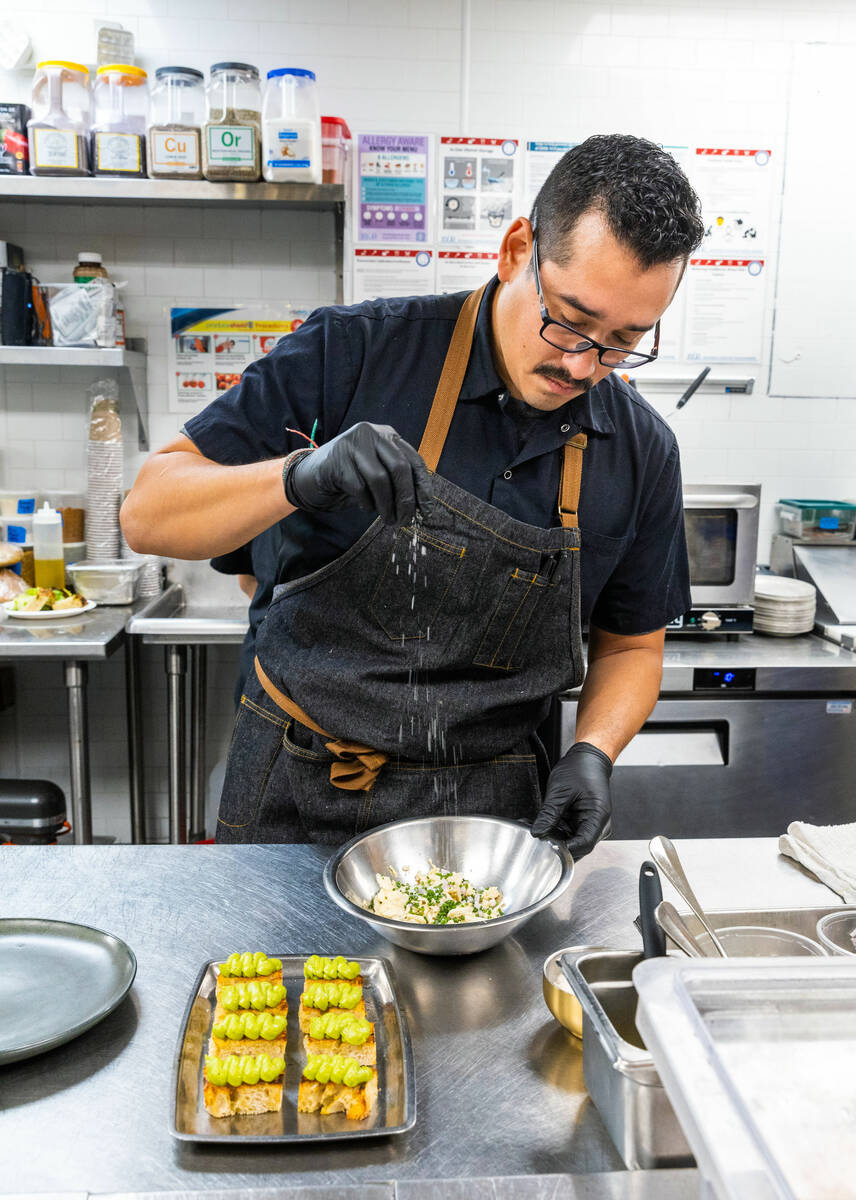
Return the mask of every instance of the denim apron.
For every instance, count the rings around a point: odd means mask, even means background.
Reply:
[[[432,510],[403,527],[388,527],[378,518],[348,551],[312,574],[279,586],[258,634],[256,667],[239,705],[220,806],[217,833],[218,842],[342,842],[370,827],[407,816],[484,813],[531,820],[537,812],[549,765],[535,731],[547,715],[552,696],[582,682],[578,502],[585,435],[580,433],[565,445],[558,505],[561,525],[545,529],[520,522],[435,473],[466,370],[483,289],[468,296],[458,318],[419,450],[433,476]]]

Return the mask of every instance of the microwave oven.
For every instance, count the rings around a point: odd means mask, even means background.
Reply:
[[[753,628],[754,594],[757,553],[761,487],[757,484],[683,484],[684,517],[690,570],[692,608],[667,625],[668,634],[722,634],[751,632]]]

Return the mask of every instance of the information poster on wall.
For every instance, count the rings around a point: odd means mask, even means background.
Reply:
[[[519,144],[516,139],[497,138],[441,137],[437,171],[439,228],[437,240],[441,245],[465,248],[498,248],[505,230],[515,215],[521,186],[522,165],[520,161]]]
[[[436,289],[438,293],[453,293],[466,290],[470,291],[479,287],[495,274],[498,254],[491,251],[468,251],[440,249],[437,254]]]
[[[390,297],[432,294],[435,290],[435,264],[433,251],[427,249],[358,247],[353,250],[352,269],[352,303],[384,297]]]
[[[555,166],[567,152],[578,143],[561,141],[526,141],[524,201],[526,214],[530,213],[534,202],[541,187]]]
[[[268,353],[282,337],[299,328],[309,314],[310,309],[279,306],[228,309],[208,308],[170,308],[169,385],[169,411],[192,415],[238,382],[243,372],[250,363]]]
[[[689,361],[720,362],[758,362],[761,355],[766,284],[764,259],[698,257],[690,260],[686,277],[686,301],[687,309],[684,357]]]
[[[687,167],[701,202],[705,237],[687,271],[684,357],[689,361],[759,362],[762,357],[767,279],[767,261],[770,250],[774,177],[770,148],[695,146]]]
[[[358,203],[355,208],[355,241],[424,243],[429,237],[429,136],[415,135],[359,134],[357,138],[357,153]]]

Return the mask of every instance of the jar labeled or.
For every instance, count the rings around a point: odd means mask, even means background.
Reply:
[[[322,146],[322,183],[327,184],[343,184],[346,180],[351,134],[345,120],[341,117],[321,115]]]
[[[279,68],[268,72],[262,115],[262,153],[264,178],[270,182],[299,182],[320,183],[322,178],[321,143],[321,128],[315,75],[313,71],[296,68]]]
[[[62,525],[62,516],[46,503],[33,516],[33,543],[35,586],[47,588],[63,588],[65,584],[65,564],[63,552]]]
[[[32,90],[32,116],[27,125],[31,175],[85,176],[89,174],[90,93],[88,68],[81,64],[64,60],[44,60],[37,65]]]
[[[155,83],[150,96],[147,152],[149,177],[155,178],[202,179],[201,132],[204,116],[204,76],[199,70],[179,66],[158,67],[155,73]]]
[[[93,90],[94,114],[92,132],[92,173],[97,176],[143,177],[146,173],[147,72],[130,64],[116,63],[99,66]]]
[[[245,63],[223,62],[212,65],[206,96],[206,122],[203,133],[203,171],[206,178],[215,181],[253,181],[259,179],[261,111],[259,73],[256,67]]]
[[[73,271],[73,277],[76,283],[87,283],[96,278],[109,278],[107,270],[104,268],[101,255],[94,252],[84,251],[78,253],[78,262]]]

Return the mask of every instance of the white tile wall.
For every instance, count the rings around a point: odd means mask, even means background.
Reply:
[[[344,114],[353,128],[580,138],[597,131],[629,131],[670,143],[703,136],[745,142],[759,135],[780,151],[784,140],[792,46],[803,40],[856,41],[856,13],[851,0],[757,0],[742,6],[720,0],[675,0],[668,4],[624,0],[344,0],[77,0],[34,0],[17,18],[30,34],[37,56],[92,60],[96,18],[119,20],[136,35],[139,63],[150,69],[169,61],[207,69],[217,58],[245,56],[263,71],[283,63],[311,65],[318,74],[323,110]],[[0,238],[20,242],[41,279],[65,278],[79,248],[99,250],[116,274],[127,279],[128,333],[148,338],[151,430],[155,444],[172,438],[177,422],[166,406],[166,308],[173,302],[285,298],[309,305],[334,297],[332,222],[312,213],[53,206],[0,203]],[[762,558],[772,529],[772,502],[778,495],[820,493],[856,497],[856,401],[771,400],[765,392],[768,364],[763,362],[755,395],[726,398],[697,394],[675,420],[687,479],[750,478],[763,483]],[[85,390],[95,373],[7,368],[0,379],[0,484],[81,487],[83,482]],[[67,788],[63,705],[57,666],[42,664],[17,672],[20,700],[13,712],[0,714],[0,771],[51,776]],[[121,661],[91,667],[95,831],[123,838],[128,835]],[[145,688],[151,701],[147,736],[150,815],[158,833],[165,829],[165,725],[161,655],[145,653]],[[235,651],[226,649],[211,654],[209,756],[213,764],[228,738]],[[468,7],[472,20],[469,96],[461,96],[461,19]],[[0,100],[28,99],[30,72],[0,73]],[[141,462],[128,413],[128,478]],[[650,396],[663,412],[673,408],[674,396]],[[459,128],[461,112],[469,110],[469,130]]]

